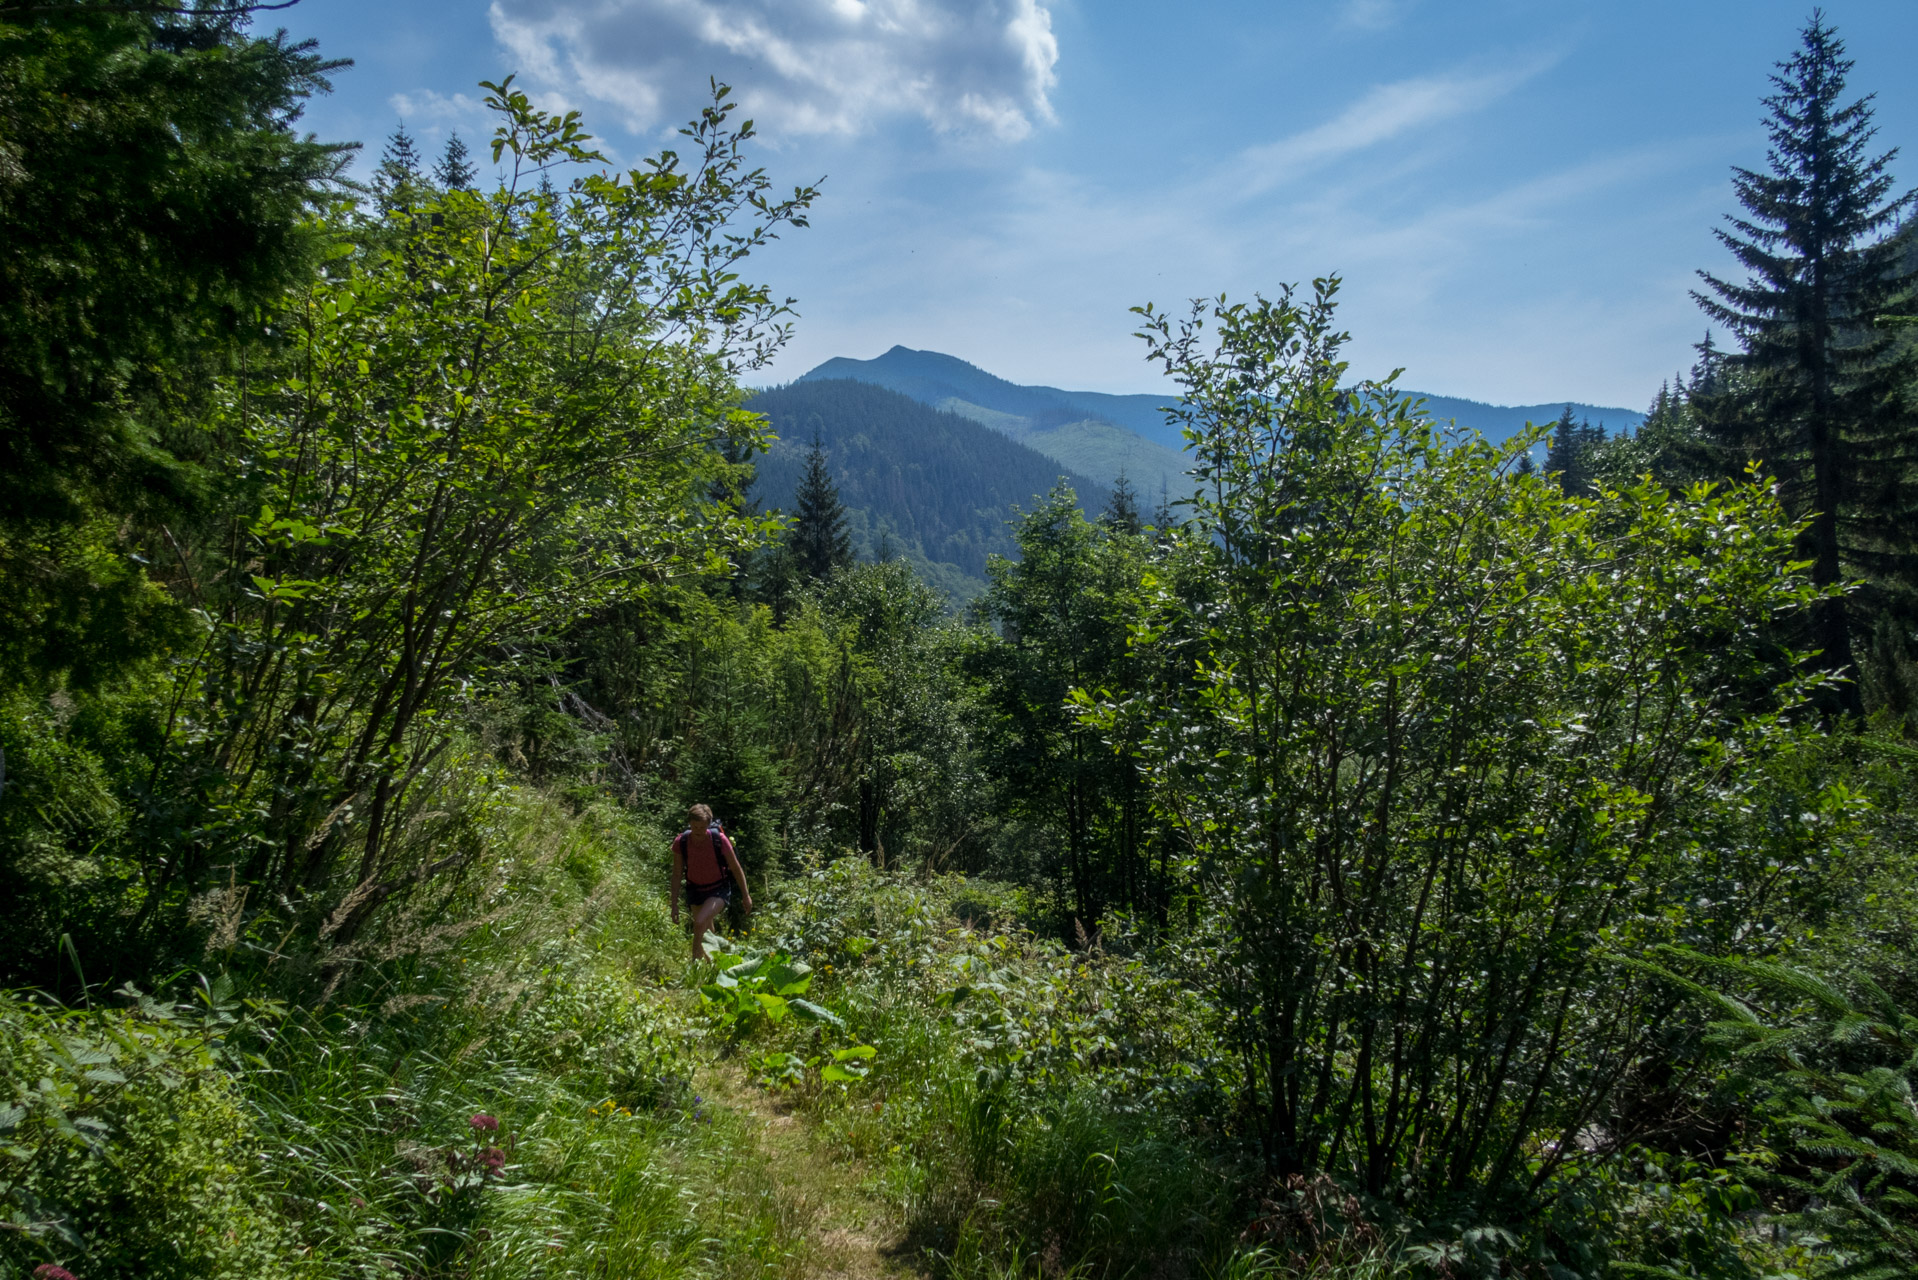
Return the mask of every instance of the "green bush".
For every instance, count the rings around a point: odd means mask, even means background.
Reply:
[[[272,1206],[259,1160],[264,1151],[233,1078],[224,1040],[234,1018],[218,1004],[193,1008],[153,1001],[128,990],[129,1007],[80,1012],[16,994],[0,996],[0,1137],[0,1197],[9,1230],[0,1233],[0,1275],[24,1275],[41,1262],[58,1261],[89,1280],[230,1277],[234,1280],[290,1274],[294,1258],[292,1238]]]
[[[0,973],[17,977],[26,971],[45,982],[46,955],[63,929],[72,930],[101,906],[92,900],[103,897],[109,910],[132,876],[110,856],[128,821],[102,757],[71,730],[77,702],[64,692],[46,700],[17,691],[0,702],[0,858],[0,895],[8,904],[9,923],[0,947]]]

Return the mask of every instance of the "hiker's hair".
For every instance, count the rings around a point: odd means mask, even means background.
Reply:
[[[696,803],[689,808],[689,816],[694,819],[710,823],[714,817],[711,807],[703,803]]]

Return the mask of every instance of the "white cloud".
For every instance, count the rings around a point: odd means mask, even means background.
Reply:
[[[481,116],[483,109],[481,103],[465,93],[456,93],[449,96],[428,89],[411,92],[396,93],[389,98],[389,104],[403,121],[437,124],[450,121],[456,125]]]
[[[1266,191],[1308,171],[1411,132],[1480,110],[1501,98],[1550,66],[1553,59],[1541,59],[1516,67],[1483,74],[1455,74],[1419,77],[1376,86],[1331,120],[1282,139],[1245,150],[1234,180],[1247,194]]]
[[[473,162],[481,162],[494,126],[489,112],[477,98],[465,93],[443,94],[430,89],[419,89],[391,94],[386,103],[393,113],[392,123],[404,128],[430,160],[437,155],[442,145],[455,133],[466,143]],[[380,148],[370,148],[363,156],[363,162],[377,163],[381,154]]]
[[[635,131],[676,124],[695,110],[711,76],[733,85],[743,108],[770,135],[860,135],[891,116],[918,116],[942,134],[1010,141],[1025,137],[1037,122],[1049,120],[1058,48],[1044,0],[494,0],[489,11],[494,32],[528,76],[549,86],[615,106]]]

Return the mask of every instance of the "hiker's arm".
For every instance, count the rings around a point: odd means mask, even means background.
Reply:
[[[679,841],[675,840],[672,847],[672,872],[669,892],[673,924],[677,924],[679,920],[681,887],[684,876],[684,856]]]
[[[743,900],[743,905],[749,912],[752,908],[752,898],[743,869],[736,855],[732,840],[727,836],[721,848],[735,881],[739,887]]]

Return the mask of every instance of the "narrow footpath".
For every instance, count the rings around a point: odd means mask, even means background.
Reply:
[[[879,1280],[883,1278],[922,1278],[928,1273],[906,1245],[900,1206],[888,1203],[878,1194],[870,1168],[830,1141],[806,1116],[751,1083],[736,1063],[721,1061],[704,1065],[694,1079],[703,1097],[755,1122],[749,1127],[765,1170],[780,1188],[782,1202],[803,1219],[802,1233],[809,1246],[804,1257],[806,1270],[793,1280]]]

